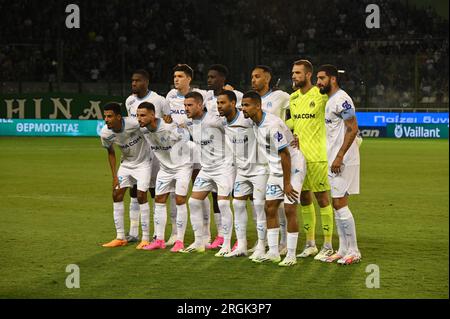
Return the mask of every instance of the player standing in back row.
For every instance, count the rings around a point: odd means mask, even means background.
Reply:
[[[328,177],[325,119],[325,108],[328,96],[320,94],[318,87],[312,85],[311,79],[313,72],[313,65],[307,60],[299,60],[294,62],[292,69],[292,77],[293,85],[297,90],[291,94],[290,111],[291,118],[287,122],[288,126],[294,130],[294,134],[298,137],[300,148],[306,159],[307,165],[307,171],[301,194],[301,205],[304,227],[307,240],[305,250],[297,257],[306,257],[317,254],[314,259],[319,260],[331,256],[334,252],[332,246],[332,236],[334,223],[333,218],[333,211],[329,199],[328,192],[330,188]],[[315,242],[315,209],[313,203],[312,192],[314,194],[320,207],[324,243],[319,254]]]
[[[137,119],[137,110],[139,103],[146,102],[152,103],[155,107],[156,116],[165,119],[165,121],[170,121],[170,108],[168,103],[165,98],[150,90],[149,85],[150,76],[148,72],[142,69],[140,69],[133,72],[131,80],[131,84],[132,94],[126,99],[125,104],[128,116]],[[130,231],[127,237],[128,242],[134,242],[138,241],[139,215],[139,204],[137,198],[137,189],[135,184],[134,186],[130,188]],[[151,168],[150,192],[151,198],[155,199],[155,182],[159,167],[159,163],[158,159],[153,157],[153,154],[150,150]],[[153,199],[153,212],[155,207]]]
[[[349,95],[339,87],[338,75],[338,71],[336,67],[332,65],[324,65],[319,68],[317,76],[317,84],[322,94],[327,94],[329,97],[326,107],[325,119],[327,135],[327,149],[332,200],[339,237],[339,250],[333,255],[328,257],[325,261],[330,262],[336,261],[340,264],[351,264],[359,262],[361,257],[357,244],[355,222],[351,211],[348,206],[348,196],[351,194],[359,194],[359,180],[360,164],[359,147],[356,140],[358,130],[358,126],[353,102]]]

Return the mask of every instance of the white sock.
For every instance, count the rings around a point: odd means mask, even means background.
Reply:
[[[140,213],[142,232],[142,240],[145,241],[149,241],[149,234],[150,214],[150,209],[148,203],[143,203],[145,204],[140,204]]]
[[[221,214],[219,213],[214,213],[214,219],[217,230],[217,236],[223,237],[222,220]]]
[[[211,238],[210,225],[210,210],[211,210],[209,197],[207,196],[203,201],[202,206],[203,204],[203,235],[205,242],[206,243],[210,242]]]
[[[194,244],[198,245],[199,246],[203,244],[203,201],[201,200],[195,199],[191,197],[189,200],[190,218],[191,223],[193,230],[195,238]]]
[[[250,202],[251,204],[252,216],[255,226],[257,223],[257,215],[255,206],[255,202],[254,201],[256,200],[251,200]]]
[[[222,228],[222,232],[224,240],[222,247],[230,247],[231,246],[231,242],[233,223],[233,217],[230,205],[230,201],[228,200],[218,200],[218,204],[220,211]]]
[[[339,248],[337,253],[342,256],[345,256],[348,249],[345,234],[345,230],[341,221],[340,214],[341,213],[337,212],[334,208],[335,220],[339,237]]]
[[[296,250],[298,238],[298,232],[292,233],[287,232],[287,247],[288,251],[287,253],[287,257],[296,257]]]
[[[186,204],[182,204],[184,205],[176,205],[177,213],[176,222],[177,230],[176,234],[177,238],[177,240],[181,240],[179,241],[184,242],[184,238],[187,224],[187,220],[188,216],[187,212],[187,208]]]
[[[205,245],[208,244],[211,240],[210,221],[210,209],[205,209],[205,205],[203,205],[203,214],[202,218],[203,226],[203,240]],[[209,199],[208,201],[208,208],[209,206]]]
[[[336,211],[339,214],[341,223],[342,223],[345,234],[348,250],[352,251],[353,252],[359,252],[358,245],[357,247],[356,231],[354,219],[352,214],[348,206],[346,206]],[[349,253],[349,251],[346,252]]]
[[[113,216],[116,230],[117,234],[115,238],[124,240],[125,239],[124,218],[124,205],[123,201],[119,202],[114,202],[113,205]]]
[[[155,215],[154,213],[155,218],[154,220],[157,239],[160,240],[164,240],[165,230],[166,225],[167,221],[167,213],[166,204],[156,203],[155,206]]]
[[[156,231],[155,214],[155,200],[153,197],[151,200],[151,204],[153,215],[153,219],[154,229],[153,233],[152,238],[155,238],[156,236]]]
[[[285,246],[287,241],[287,221],[284,208],[284,204],[282,203],[281,203],[278,209],[279,224],[280,230],[280,246]]]
[[[265,249],[266,233],[267,229],[266,216],[264,208],[265,202],[264,200],[254,200],[254,211],[256,212],[257,218],[256,225],[257,229],[258,245],[258,249]]]
[[[129,235],[132,236],[137,237],[139,234],[139,215],[140,207],[137,198],[135,198],[131,197],[129,209],[130,219],[130,230]]]
[[[172,231],[171,236],[176,235],[177,235],[177,209],[176,200],[175,196],[176,196],[174,192],[173,192],[169,194],[170,204],[170,213],[171,219]]]
[[[272,229],[267,229],[267,234],[269,249],[269,253],[271,253],[279,255],[278,242],[279,228],[270,228]]]
[[[233,199],[233,205],[235,217],[235,230],[238,243],[237,249],[242,250],[247,250],[247,245],[246,230],[248,218],[246,208],[246,200],[241,200]]]

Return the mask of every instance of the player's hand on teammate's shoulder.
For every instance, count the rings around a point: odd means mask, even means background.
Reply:
[[[225,84],[223,87],[224,90],[228,90],[233,91],[234,89],[234,87],[229,84]]]
[[[173,122],[173,120],[171,116],[169,115],[163,115],[163,119],[165,123],[169,124]]]

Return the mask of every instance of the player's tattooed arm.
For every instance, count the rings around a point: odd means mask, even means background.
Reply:
[[[345,128],[345,132],[343,144],[338,152],[336,157],[331,166],[331,172],[336,173],[341,173],[341,168],[343,161],[344,156],[352,144],[358,132],[358,126],[356,117],[352,117],[344,120]]]
[[[108,153],[108,159],[110,166],[112,174],[113,182],[112,180],[112,185],[113,189],[117,188],[119,185],[119,183],[116,171],[116,157],[115,153],[114,148],[115,147],[111,146],[107,149]]]

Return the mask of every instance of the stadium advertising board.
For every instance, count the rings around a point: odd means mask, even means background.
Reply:
[[[449,113],[401,113],[395,112],[391,113],[387,112],[357,112],[358,126],[385,127],[389,124],[444,124],[449,125]]]
[[[0,119],[0,136],[99,136],[101,129],[105,124],[103,120],[58,120],[36,119]]]
[[[386,127],[365,126],[359,126],[359,130],[362,137],[386,137]]]
[[[404,138],[423,138],[444,139],[448,139],[449,134],[448,133],[449,128],[448,124],[387,124],[387,137]]]
[[[109,102],[117,102],[123,104],[126,99],[122,97],[81,94],[49,93],[47,94],[4,94],[0,95],[0,118],[33,119],[64,119],[83,120],[96,119],[101,120],[103,117],[101,106]],[[126,113],[124,107],[122,112]]]

